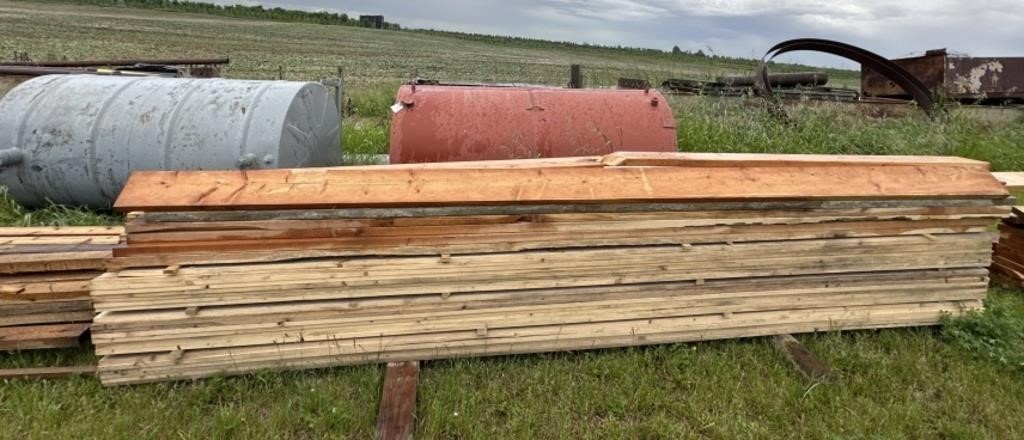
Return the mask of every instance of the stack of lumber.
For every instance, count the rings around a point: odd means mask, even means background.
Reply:
[[[104,260],[111,257],[111,248],[117,245],[123,232],[122,227],[0,227],[0,350],[16,350],[76,346],[81,336],[88,328],[93,316],[93,308],[88,289],[90,280],[103,273]]]
[[[92,331],[104,384],[138,383],[268,369],[325,367],[346,364],[600,348],[815,331],[931,325],[944,313],[956,314],[979,308],[987,286],[993,234],[986,229],[1009,212],[1006,188],[991,176],[986,163],[957,158],[616,153],[603,157],[475,163],[234,172],[135,172],[115,205],[129,213],[125,245],[115,248],[110,270],[91,284],[98,315]]]
[[[998,240],[994,245],[993,262],[991,268],[993,277],[1007,284],[1019,287],[1024,287],[1024,207],[1017,206],[1012,209],[1012,215],[1004,219],[998,226],[999,235]]]

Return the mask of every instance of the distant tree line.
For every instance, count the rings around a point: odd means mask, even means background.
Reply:
[[[344,13],[338,13],[323,11],[308,11],[277,8],[264,8],[263,6],[225,5],[184,0],[62,0],[72,3],[107,6],[169,10],[173,11],[198,13],[240,18],[333,25],[361,27],[371,27],[371,23],[359,20],[358,17],[351,17]],[[402,29],[399,24],[384,21],[383,29],[396,30]]]

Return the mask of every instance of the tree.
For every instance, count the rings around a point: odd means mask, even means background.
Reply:
[[[679,46],[677,45],[675,46],[673,46],[672,51],[673,54],[678,55],[683,53]]]

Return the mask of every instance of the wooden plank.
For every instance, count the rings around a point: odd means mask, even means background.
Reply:
[[[189,208],[169,212],[151,211],[138,214],[129,224],[133,224],[137,221],[155,223],[233,221],[362,219],[396,219],[428,217],[498,215],[525,215],[571,213],[612,213],[678,212],[740,210],[757,211],[780,210],[862,210],[923,208],[931,209],[990,208],[1001,211],[1000,216],[1010,215],[1009,198],[994,199],[982,198],[932,198],[892,200],[879,199],[861,200],[742,201],[618,203],[586,204],[529,204],[419,207],[395,208],[270,209],[260,210],[212,210],[200,211]]]
[[[521,329],[514,332],[495,331],[482,338],[474,330],[440,348],[435,341],[423,345],[409,345],[393,340],[367,341],[361,344],[347,341],[308,342],[268,346],[189,351],[176,359],[166,355],[137,355],[107,356],[100,360],[100,374],[104,384],[139,383],[163,380],[204,377],[216,374],[237,374],[269,368],[285,369],[312,368],[373,362],[530,353],[550,351],[603,348],[676,342],[859,328],[880,328],[936,324],[946,312],[956,315],[982,306],[979,300],[966,304],[947,304],[923,305],[903,310],[851,310],[795,315],[765,315],[757,319],[758,325],[738,314],[732,318],[712,317],[713,321],[691,322],[682,326],[670,325],[666,322],[649,323],[645,320],[608,328],[604,325],[559,326],[536,330],[536,336],[526,337]],[[724,327],[712,326],[709,322],[723,323]]]
[[[141,171],[133,173],[115,204],[119,211],[232,208],[237,209],[255,209],[359,207],[456,206],[491,204],[718,201],[741,200],[895,198],[971,196],[1001,198],[1008,195],[1005,187],[981,167],[969,165],[863,165],[838,167],[818,164],[801,164],[801,166],[669,167],[544,168],[528,169],[487,168],[410,170],[406,169],[299,169],[229,171]]]
[[[16,236],[0,237],[0,246],[39,245],[67,245],[71,246],[76,245],[110,245],[117,244],[120,238],[119,236],[44,236],[33,235],[35,236]]]
[[[89,329],[89,323],[80,323],[76,324],[64,324],[38,325],[14,327],[0,327],[0,350],[17,350],[72,347],[78,346],[82,334]]]
[[[93,298],[98,310],[203,306],[217,304],[287,301],[295,298],[288,293],[290,287],[305,300],[381,295],[404,295],[444,291],[452,293],[487,290],[543,288],[744,277],[988,266],[991,252],[988,234],[966,234],[959,236],[925,238],[918,236],[856,239],[807,240],[784,248],[770,242],[727,245],[697,245],[686,251],[677,246],[569,251],[536,251],[507,254],[485,254],[453,257],[448,264],[426,257],[388,258],[183,268],[173,276],[154,270],[138,269],[103,275],[93,281]]]
[[[699,286],[692,282],[660,283],[590,287],[563,287],[552,289],[505,291],[457,294],[444,298],[437,296],[363,298],[348,300],[289,302],[272,305],[254,304],[204,307],[191,316],[183,310],[123,311],[108,311],[94,321],[94,328],[102,331],[137,330],[161,325],[200,327],[215,324],[280,322],[285,316],[280,314],[298,314],[311,317],[365,316],[382,312],[400,314],[414,313],[430,307],[434,310],[472,310],[510,305],[563,304],[567,307],[572,303],[628,298],[639,299],[679,295],[680,299],[710,298],[754,292],[761,294],[782,291],[827,289],[835,291],[849,292],[853,289],[886,286],[894,290],[917,286],[985,284],[987,270],[979,267],[967,269],[859,273],[717,280],[709,280]]]
[[[800,373],[809,379],[817,381],[823,381],[828,379],[832,375],[832,370],[820,360],[802,344],[790,334],[781,334],[773,336],[773,344],[790,362]]]
[[[914,165],[931,166],[938,165],[961,166],[973,166],[987,170],[989,166],[986,162],[951,156],[863,155],[776,154],[720,153],[694,153],[686,152],[672,153],[650,152],[615,152],[603,156],[599,161],[606,166],[656,166],[701,167],[766,166],[786,167],[807,164],[839,166],[884,165]]]
[[[411,440],[414,432],[419,369],[419,362],[415,361],[387,363],[386,368],[377,422],[377,438],[381,440]]]
[[[1005,185],[1008,190],[1013,191],[1019,191],[1024,190],[1024,172],[993,172],[992,174],[994,178],[998,180]]]
[[[114,257],[183,253],[294,250],[348,250],[352,254],[380,255],[383,249],[396,248],[404,254],[412,254],[407,250],[418,249],[425,254],[500,252],[547,248],[694,243],[711,243],[842,237],[855,237],[984,232],[992,222],[991,218],[956,220],[890,220],[849,222],[838,219],[798,224],[798,219],[779,219],[722,221],[656,220],[629,222],[595,222],[576,224],[518,223],[505,225],[381,228],[342,228],[317,231],[312,229],[266,233],[220,232],[208,235],[201,233],[183,233],[184,237],[162,241],[144,241],[113,249]],[[191,234],[196,240],[186,239]]]
[[[79,271],[88,270],[102,270],[104,267],[103,260],[111,257],[111,250],[104,251],[66,252],[41,254],[0,254],[0,274],[18,274],[36,272]]]
[[[4,317],[0,317],[0,329],[9,326],[27,326],[39,324],[86,323],[92,320],[94,313],[91,308],[86,310],[64,312],[44,313],[38,313],[15,316]]]
[[[46,236],[50,237],[65,236],[107,237],[112,236],[117,237],[123,233],[123,227],[119,226],[60,226],[58,227],[0,227],[0,237],[19,237]]]
[[[203,349],[242,345],[254,345],[339,339],[350,340],[366,338],[464,331],[524,328],[543,325],[569,325],[639,319],[663,319],[785,310],[799,311],[843,304],[848,307],[915,304],[926,302],[976,300],[984,298],[986,284],[968,288],[940,290],[932,285],[906,291],[887,291],[883,288],[863,293],[845,292],[828,295],[796,292],[774,296],[730,296],[697,298],[693,299],[671,298],[666,299],[599,301],[572,304],[568,310],[562,305],[507,306],[473,311],[425,311],[421,313],[395,316],[381,315],[351,318],[336,317],[332,319],[308,320],[301,316],[284,317],[277,323],[238,324],[192,328],[95,332],[93,342],[99,355]],[[933,288],[930,294],[922,294],[921,289]]]
[[[95,376],[98,368],[94,365],[85,365],[81,366],[49,367],[6,369],[0,369],[0,380],[39,379],[58,379],[67,378],[73,376]]]

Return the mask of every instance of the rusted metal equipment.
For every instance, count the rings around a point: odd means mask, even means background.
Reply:
[[[229,63],[227,56],[220,58],[190,58],[79,60],[39,61],[28,60],[0,61],[0,76],[29,77],[57,74],[91,74],[137,76],[153,76],[205,78],[218,77],[220,73],[220,66]]]
[[[0,61],[0,64],[11,66],[58,67],[90,67],[113,66],[127,66],[140,64],[163,65],[216,65],[229,64],[229,57],[217,57],[215,58],[156,58],[126,59],[72,60],[36,61]]]
[[[766,52],[759,63],[755,75],[757,80],[754,90],[765,99],[774,97],[770,77],[767,70],[767,64],[778,55],[794,51],[816,51],[839,56],[858,62],[880,73],[907,92],[918,104],[926,114],[932,115],[932,108],[934,104],[931,94],[922,81],[897,64],[877,54],[861,48],[841,42],[824,39],[804,38],[784,41],[775,45]],[[784,114],[782,107],[776,107],[777,112]]]
[[[14,66],[0,65],[0,76],[31,77],[59,74],[68,75],[79,75],[83,74],[102,75],[145,76],[157,76],[174,77],[181,76],[181,72],[174,68],[167,66],[147,65],[143,66],[120,68],[93,68],[57,67]]]
[[[618,151],[677,151],[676,123],[665,98],[656,90],[574,89],[527,87],[403,85],[397,94],[390,134],[390,163],[407,163],[598,155]]]
[[[583,88],[583,82],[582,69],[579,64],[574,64],[570,66],[570,78],[568,88],[577,89]]]
[[[791,73],[782,73],[769,75],[768,80],[773,87],[821,86],[823,86],[828,83],[829,78],[827,72],[795,72]],[[747,87],[755,85],[756,79],[754,75],[742,75],[740,76],[723,76],[716,78],[716,82],[724,85],[741,87],[745,86]]]
[[[957,101],[980,101],[984,103],[1019,102],[1024,101],[1024,57],[977,58],[951,55],[944,49],[928,50],[923,56],[891,60],[893,63],[903,68],[922,81],[931,92]],[[864,96],[883,97],[907,97],[908,93],[895,82],[891,81],[866,64],[861,71],[861,89]]]
[[[627,78],[619,78],[617,82],[617,87],[620,89],[637,89],[642,90],[651,88],[651,83],[647,79]]]
[[[785,99],[810,99],[826,101],[856,101],[859,97],[859,92],[854,89],[826,86],[828,78],[824,72],[804,72],[770,75],[769,79],[773,87],[773,93]],[[662,82],[662,87],[670,93],[678,95],[703,95],[721,97],[730,97],[749,96],[755,93],[754,88],[756,84],[755,77],[751,76],[737,76],[733,77],[720,77],[712,81],[689,79],[669,79]]]

